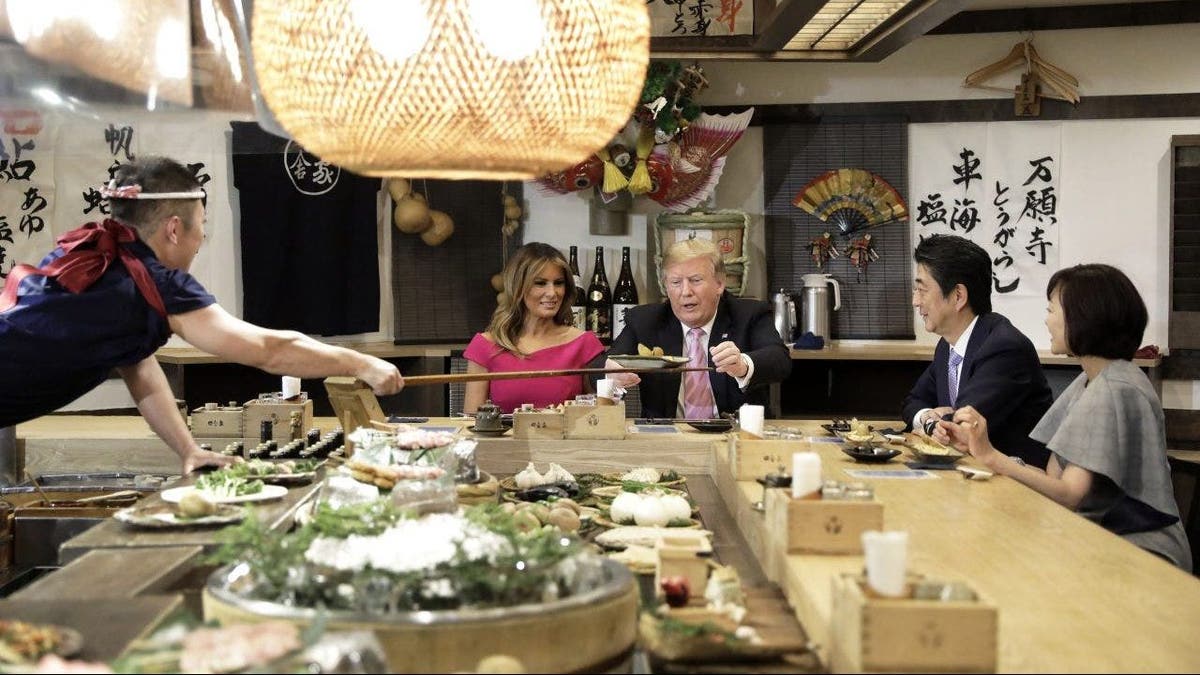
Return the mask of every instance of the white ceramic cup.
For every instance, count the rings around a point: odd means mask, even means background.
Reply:
[[[760,405],[744,404],[739,408],[739,429],[761,437],[763,434],[764,412],[764,407]]]
[[[908,535],[906,531],[872,531],[863,532],[862,538],[868,586],[881,595],[896,597],[904,595],[906,583]]]
[[[798,452],[793,454],[792,493],[793,498],[799,499],[808,497],[819,492],[822,486],[822,468],[820,455],[815,452]]]
[[[597,380],[596,385],[596,397],[612,398],[614,381],[605,378]]]
[[[301,382],[300,378],[289,376],[283,376],[282,381],[281,390],[283,398],[291,398],[300,394],[301,390]]]

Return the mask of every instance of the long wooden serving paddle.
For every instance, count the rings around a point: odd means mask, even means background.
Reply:
[[[637,368],[615,369],[593,368],[548,370],[464,373],[404,376],[405,387],[446,384],[464,382],[538,378],[568,375],[601,375],[615,373],[632,373],[640,375],[677,373],[687,371],[710,371],[715,369],[709,367],[677,367],[673,368]]]

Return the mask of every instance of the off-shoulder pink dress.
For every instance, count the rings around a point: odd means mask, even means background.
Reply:
[[[476,334],[463,354],[466,359],[485,368],[490,372],[506,372],[526,370],[552,370],[582,368],[603,352],[604,348],[593,332],[585,331],[580,336],[566,343],[538,350],[523,358],[500,348],[481,333]],[[531,403],[540,408],[573,399],[584,391],[584,381],[581,375],[493,381],[489,383],[489,398],[505,413],[509,413],[524,403]]]

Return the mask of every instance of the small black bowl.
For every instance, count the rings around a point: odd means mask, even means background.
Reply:
[[[561,482],[550,484],[541,485],[514,492],[513,496],[522,501],[535,502],[545,500],[552,497],[559,498],[575,497],[581,492],[578,484],[574,482]]]
[[[842,451],[858,462],[865,463],[884,463],[901,454],[901,451],[893,448],[859,447],[843,447]],[[876,452],[876,450],[881,450],[881,452]]]

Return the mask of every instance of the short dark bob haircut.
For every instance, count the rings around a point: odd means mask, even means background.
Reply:
[[[1057,290],[1064,315],[1065,337],[1070,353],[1076,356],[1093,356],[1111,359],[1132,360],[1141,343],[1148,320],[1147,308],[1137,289],[1128,277],[1117,268],[1103,264],[1081,264],[1055,272],[1047,284],[1047,300]]]
[[[992,261],[986,251],[977,244],[965,238],[953,235],[933,235],[922,240],[915,249],[913,256],[915,263],[925,265],[930,274],[940,287],[943,297],[947,297],[957,284],[963,284],[968,294],[968,304],[977,316],[991,312]]]

